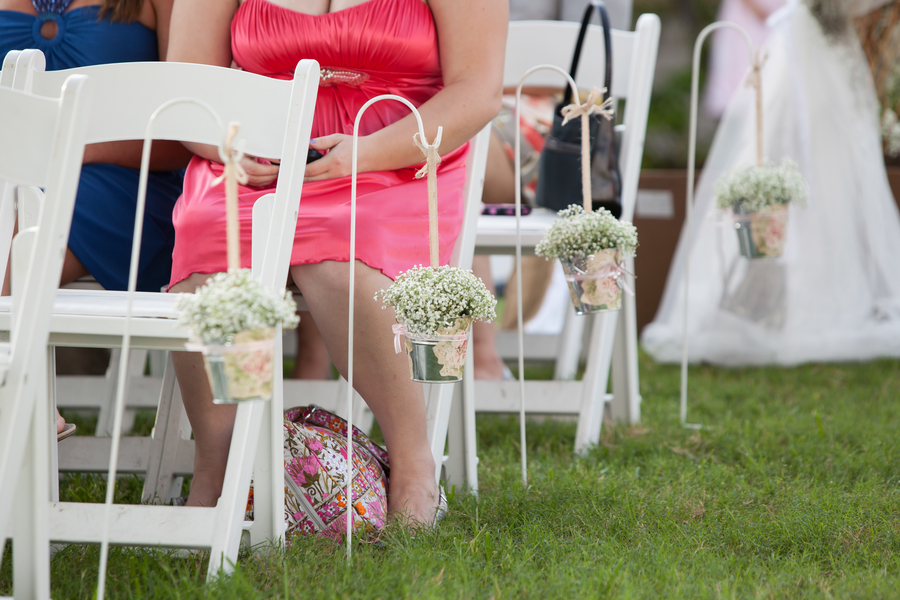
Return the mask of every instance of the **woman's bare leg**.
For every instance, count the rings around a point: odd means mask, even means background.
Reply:
[[[308,311],[301,311],[300,316],[300,322],[297,328],[297,352],[295,365],[290,378],[297,379],[326,380],[332,378],[331,360],[323,339],[313,319]]]
[[[395,516],[404,514],[413,521],[431,524],[438,501],[438,488],[435,478],[435,465],[427,438],[425,405],[421,385],[409,379],[406,355],[394,353],[391,325],[395,322],[393,311],[382,309],[382,304],[373,299],[376,292],[391,285],[391,280],[380,272],[357,261],[355,291],[354,386],[372,410],[381,428],[391,459],[391,480],[388,510]],[[347,375],[347,359],[349,264],[327,261],[319,264],[292,266],[291,273],[315,318],[335,365],[342,375]]]
[[[77,258],[71,250],[67,248],[61,277],[60,286],[64,285],[88,274],[87,270]],[[9,296],[11,293],[11,284],[10,280],[11,266],[11,261],[7,260],[6,272],[3,280],[2,289],[0,289],[0,296]],[[57,409],[57,434],[61,433],[65,426],[66,422]],[[17,233],[17,221],[13,231],[13,238]]]
[[[494,322],[477,321],[473,324],[472,349],[473,353],[474,378],[484,380],[502,380],[504,364],[498,353],[496,339],[497,332]],[[473,262],[473,273],[482,280],[493,296],[497,293],[491,276],[489,256],[475,256]]]
[[[184,404],[193,432],[195,444],[194,472],[187,506],[215,506],[221,493],[230,445],[236,410],[234,405],[215,405],[212,401],[212,394],[204,368],[202,357],[199,353],[173,352],[172,357]],[[171,291],[192,293],[212,275],[195,274],[172,287]]]

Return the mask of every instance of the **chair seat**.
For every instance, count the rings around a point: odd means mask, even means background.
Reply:
[[[127,293],[96,290],[63,289],[57,292],[50,324],[50,345],[94,347],[119,347],[123,333],[127,303]],[[132,321],[130,329],[133,347],[149,349],[182,349],[187,337],[187,330],[177,322],[176,306],[179,295],[149,292],[136,292],[132,304]],[[11,298],[0,298],[0,331],[8,331],[11,326]]]
[[[515,254],[516,219],[514,216],[482,215],[478,217],[476,233],[476,254]],[[558,217],[555,212],[543,208],[533,209],[530,214],[521,217],[522,252],[526,255],[533,255],[535,246],[543,237],[547,230]]]

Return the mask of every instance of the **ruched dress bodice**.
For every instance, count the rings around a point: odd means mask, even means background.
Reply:
[[[371,0],[338,12],[315,15],[305,14],[261,0],[246,0],[237,10],[231,25],[233,61],[245,71],[290,80],[299,59],[316,59],[322,69],[312,130],[313,137],[337,133],[352,135],[357,112],[370,99],[382,94],[398,94],[419,107],[443,88],[436,27],[429,7],[421,0]],[[396,170],[361,173],[358,178],[358,259],[392,278],[412,265],[428,263],[427,191],[425,179],[414,179],[416,165]],[[184,194],[175,209],[176,241],[172,281],[173,285],[194,273],[211,273],[226,270],[224,190],[209,185],[222,171],[221,165],[195,157],[187,171]],[[349,260],[350,176],[334,179],[304,183],[291,263],[298,264]],[[440,260],[446,265],[461,225],[465,160],[468,144],[443,156],[438,169]],[[383,101],[368,107],[361,123],[360,135],[369,135],[409,115],[409,109],[397,101]],[[250,221],[254,201],[274,188],[239,187],[240,203],[242,266],[250,266]]]
[[[232,25],[232,49],[235,62],[245,70],[282,79],[291,79],[298,60],[305,58],[317,59],[322,70],[313,126],[313,136],[337,133],[351,134],[357,112],[367,100],[381,94],[400,94],[418,107],[443,87],[435,26],[429,7],[421,0],[374,0],[337,12],[320,15],[310,15],[287,9],[264,0],[248,0],[239,7]],[[368,109],[361,124],[361,135],[367,135],[384,127],[409,114],[408,108],[396,102],[380,102]]]

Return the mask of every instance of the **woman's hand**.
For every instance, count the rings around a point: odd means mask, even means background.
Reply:
[[[352,136],[344,134],[333,134],[322,136],[315,140],[311,140],[310,147],[326,154],[323,157],[313,162],[309,162],[306,166],[304,182],[339,178],[351,175],[352,157]],[[358,160],[358,173],[366,170]],[[359,145],[363,147],[365,138],[359,137]]]
[[[277,178],[280,164],[271,162],[267,160],[248,155],[244,155],[241,160],[240,164],[247,176],[247,181],[245,185],[253,187],[270,187]]]

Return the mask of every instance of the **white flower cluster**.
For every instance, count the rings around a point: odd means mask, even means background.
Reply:
[[[757,212],[791,203],[801,206],[807,206],[808,188],[794,161],[785,160],[780,167],[766,166],[748,166],[734,170],[721,178],[716,184],[714,190],[719,208],[731,208],[737,215]]]
[[[230,344],[234,335],[242,331],[276,326],[280,321],[285,328],[294,328],[299,321],[296,311],[296,304],[289,292],[281,293],[263,286],[253,279],[249,269],[240,269],[217,274],[193,294],[182,294],[177,306],[179,313],[179,322],[189,327],[193,339],[206,344]]]
[[[886,154],[891,157],[897,157],[900,153],[900,121],[898,121],[898,116],[894,111],[889,108],[884,108],[882,115],[881,125]]]
[[[616,219],[609,211],[603,208],[588,213],[579,205],[572,205],[558,213],[561,218],[556,220],[547,231],[544,237],[536,246],[535,253],[548,259],[559,257],[566,258],[587,257],[606,249],[619,248],[624,255],[630,256],[634,255],[638,244],[636,228],[630,223]]]
[[[409,333],[424,336],[433,336],[441,327],[451,327],[457,317],[467,316],[476,320],[493,321],[496,317],[496,301],[483,282],[470,271],[448,266],[442,266],[437,268],[418,266],[401,273],[387,290],[380,290],[374,298],[395,309],[397,320],[404,325]]]

